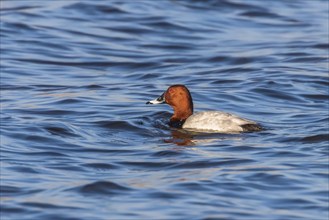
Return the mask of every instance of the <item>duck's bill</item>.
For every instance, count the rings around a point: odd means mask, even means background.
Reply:
[[[146,102],[146,104],[162,104],[166,103],[164,95],[164,92],[161,96],[156,99]]]

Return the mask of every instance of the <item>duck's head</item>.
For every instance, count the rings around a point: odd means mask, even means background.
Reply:
[[[191,95],[189,91],[186,86],[182,85],[172,85],[160,96],[156,99],[147,102],[146,104],[161,104],[165,103],[169,105],[174,109],[174,113],[170,120],[171,122],[180,121],[185,121],[189,116],[193,114],[193,103]]]

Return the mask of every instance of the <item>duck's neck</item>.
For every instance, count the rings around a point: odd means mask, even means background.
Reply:
[[[183,105],[177,106],[173,106],[174,112],[170,120],[172,122],[180,121],[184,121],[190,116],[193,114],[193,106],[188,103],[186,104],[188,105],[182,106]]]

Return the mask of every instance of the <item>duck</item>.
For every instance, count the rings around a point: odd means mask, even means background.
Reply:
[[[220,111],[207,111],[194,113],[192,96],[189,90],[185,85],[180,84],[176,84],[168,87],[168,89],[164,92],[157,98],[153,100],[146,102],[146,104],[167,104],[173,108],[174,112],[170,119],[169,123],[168,123],[170,127],[187,130],[204,132],[227,133],[234,133],[249,132],[260,131],[263,129],[261,125],[251,120],[245,119],[233,114]]]

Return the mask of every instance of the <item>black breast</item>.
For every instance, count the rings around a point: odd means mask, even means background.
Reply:
[[[185,120],[174,120],[176,121],[171,121],[168,123],[170,127],[178,128],[182,128],[183,124],[184,124]]]

